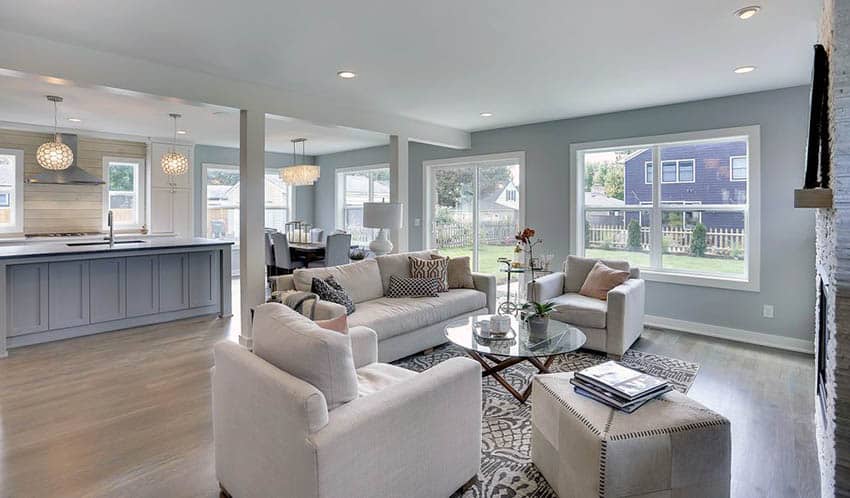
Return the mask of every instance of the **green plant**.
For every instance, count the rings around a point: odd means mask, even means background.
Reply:
[[[706,229],[705,225],[701,223],[697,223],[693,230],[691,238],[690,251],[691,255],[704,258],[706,250]]]
[[[730,250],[730,254],[732,258],[737,260],[742,259],[743,255],[743,248],[742,248],[740,243],[734,242]]]
[[[641,240],[641,230],[640,223],[636,219],[632,219],[629,223],[627,229],[627,247],[629,250],[636,251],[640,250],[642,245]]]
[[[543,318],[547,317],[555,310],[555,303],[552,301],[542,303],[534,301],[529,301],[522,306],[522,310],[530,312],[526,316],[526,318],[540,317]]]
[[[668,253],[672,241],[671,241],[670,237],[664,236],[662,240],[662,252],[664,253]]]

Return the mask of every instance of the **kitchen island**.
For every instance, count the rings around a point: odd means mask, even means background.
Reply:
[[[117,238],[112,245],[104,241],[55,242],[0,246],[0,357],[6,356],[7,350],[16,347],[212,314],[231,316],[231,242],[198,238],[157,238],[134,240]]]

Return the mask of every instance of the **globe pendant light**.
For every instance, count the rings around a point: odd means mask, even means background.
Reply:
[[[174,120],[174,131],[171,151],[164,154],[161,159],[161,168],[166,175],[173,176],[177,176],[185,174],[189,168],[189,160],[185,155],[176,151],[177,131],[177,120],[182,114],[172,113],[168,115]]]
[[[42,144],[37,150],[36,157],[38,164],[44,168],[50,170],[63,170],[69,168],[72,164],[74,160],[74,154],[70,147],[61,142],[61,136],[58,132],[57,117],[57,103],[62,102],[62,97],[50,95],[46,97],[48,101],[52,102],[54,107],[54,141]]]
[[[316,165],[306,164],[305,143],[307,138],[298,138],[291,140],[293,145],[293,165],[280,169],[280,178],[287,184],[295,186],[304,186],[314,184],[320,177],[320,167]],[[299,142],[302,145],[301,164],[298,164],[296,146]]]

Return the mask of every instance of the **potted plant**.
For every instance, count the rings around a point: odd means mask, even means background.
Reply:
[[[526,313],[525,318],[528,328],[530,336],[545,336],[548,329],[549,315],[554,311],[555,303],[550,301],[543,303],[531,301],[523,305],[523,309]]]

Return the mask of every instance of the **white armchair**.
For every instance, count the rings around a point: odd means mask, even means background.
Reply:
[[[481,374],[479,364],[466,358],[453,358],[419,374],[390,364],[377,363],[377,335],[367,327],[352,327],[347,335],[325,330],[301,315],[277,303],[258,306],[253,325],[254,353],[228,341],[216,345],[213,379],[213,416],[216,472],[223,492],[236,498],[267,497],[323,497],[386,496],[425,497],[448,496],[476,477],[480,467],[481,435]]]
[[[586,334],[587,338],[586,348],[606,353],[610,356],[620,358],[640,336],[643,330],[645,302],[645,282],[639,278],[639,269],[630,267],[627,261],[600,260],[609,267],[630,272],[630,279],[607,293],[607,300],[600,300],[585,296],[578,293],[588,274],[598,259],[569,256],[564,265],[564,271],[550,274],[529,283],[527,291],[528,299],[542,302],[553,301],[556,306],[551,318],[576,326]]]

